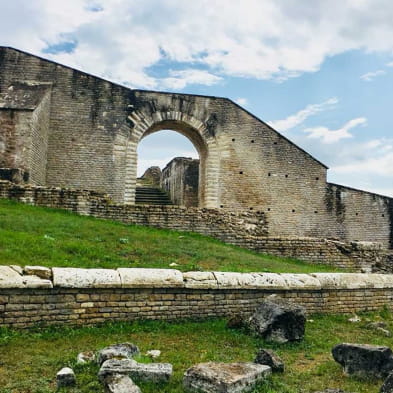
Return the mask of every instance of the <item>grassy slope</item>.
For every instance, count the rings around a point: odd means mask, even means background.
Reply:
[[[348,317],[342,316],[313,316],[313,322],[308,322],[305,340],[300,343],[271,345],[243,332],[226,329],[225,321],[186,322],[173,324],[161,322],[118,323],[95,328],[63,329],[32,332],[20,332],[0,331],[0,393],[47,393],[55,391],[55,376],[57,371],[64,366],[72,366],[77,374],[78,387],[67,391],[71,393],[103,393],[103,389],[96,377],[98,369],[96,365],[76,365],[75,359],[78,352],[85,350],[97,350],[109,344],[128,341],[133,342],[139,346],[142,353],[150,349],[159,349],[163,352],[159,361],[172,363],[174,367],[174,375],[169,384],[158,387],[150,384],[140,385],[144,393],[182,393],[181,381],[184,371],[195,363],[209,361],[253,361],[258,347],[273,348],[283,359],[287,370],[282,374],[277,374],[255,391],[259,393],[307,393],[323,390],[328,387],[342,389],[349,392],[366,393],[377,393],[383,381],[366,381],[345,377],[340,366],[333,361],[330,352],[332,347],[341,342],[357,342],[391,346],[391,338],[381,336],[378,332],[365,329],[366,320],[385,320],[392,329],[393,323],[391,313],[372,314],[362,315],[362,322],[354,324],[347,321]]]
[[[91,268],[96,267],[110,268],[119,267],[140,267],[169,268],[171,263],[178,263],[177,270],[213,270],[246,272],[259,271],[305,273],[313,272],[334,271],[331,267],[303,263],[296,260],[263,255],[228,245],[213,239],[196,234],[125,225],[120,223],[80,216],[64,211],[33,207],[5,200],[0,200],[0,264],[35,265]]]

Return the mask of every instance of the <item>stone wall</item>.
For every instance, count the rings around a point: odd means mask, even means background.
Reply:
[[[35,183],[42,184],[44,163],[46,158],[46,186],[70,187],[108,193],[116,203],[134,204],[135,200],[137,157],[137,146],[145,136],[164,129],[171,129],[188,137],[198,151],[200,159],[199,184],[199,208],[223,209],[226,213],[247,211],[263,212],[269,223],[269,235],[276,237],[296,237],[333,238],[343,241],[379,241],[387,248],[393,248],[393,199],[326,183],[326,166],[240,106],[225,98],[137,90],[133,90],[11,48],[0,47],[0,125],[3,134],[9,133],[11,123],[16,127],[30,125],[26,116],[32,116],[21,109],[36,110],[39,101],[32,106],[22,100],[26,91],[32,91],[28,84],[50,88],[50,100],[45,107],[49,119],[42,118],[39,135],[33,136],[39,142],[30,143],[31,130],[20,132],[19,143],[26,143],[19,150],[27,154],[31,146],[36,146],[37,158],[35,166],[21,154],[20,164],[10,168],[38,172],[42,169],[42,176],[34,178]],[[6,109],[11,104],[9,99],[2,107],[1,100],[19,83],[21,94],[16,94],[14,120]],[[47,148],[41,142],[47,133],[49,138]],[[51,125],[47,131],[43,123]],[[38,146],[44,146],[39,152]]]
[[[392,309],[393,289],[393,276],[372,274],[330,274],[326,273],[306,274],[242,273],[208,272],[190,272],[182,273],[176,270],[162,269],[132,269],[123,268],[115,270],[105,269],[46,268],[25,267],[24,271],[18,267],[0,266],[0,327],[25,328],[40,325],[66,324],[71,325],[89,325],[111,321],[130,321],[140,319],[170,320],[191,318],[200,319],[232,316],[238,314],[248,316],[267,295],[276,294],[305,306],[308,313],[349,313],[378,310],[385,306]]]
[[[198,200],[199,167],[200,161],[196,159],[181,157],[176,157],[168,163],[162,172],[161,182],[161,186],[169,195],[173,203],[176,205],[188,207],[196,207],[199,205]]]
[[[269,236],[269,224],[264,213],[249,211],[230,213],[221,209],[182,208],[177,206],[144,206],[115,204],[106,196],[100,193],[89,191],[19,185],[6,181],[0,181],[0,198],[6,198],[38,206],[66,209],[79,214],[120,221],[127,224],[144,225],[182,231],[190,231],[213,237],[228,243],[260,252],[280,256],[291,257],[315,263],[321,263],[354,271],[377,272],[393,273],[393,250],[387,250],[380,243],[357,242],[342,242],[335,240],[312,238],[277,238]]]

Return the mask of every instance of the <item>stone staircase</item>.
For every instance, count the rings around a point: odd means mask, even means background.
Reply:
[[[135,204],[156,205],[173,205],[173,204],[168,195],[163,191],[160,188],[143,186],[139,187],[137,185],[136,190]]]

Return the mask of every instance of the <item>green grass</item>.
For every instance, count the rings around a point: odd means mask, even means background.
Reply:
[[[321,265],[304,263],[297,260],[264,255],[225,244],[221,242],[198,234],[157,229],[139,226],[125,225],[120,223],[80,216],[64,211],[29,206],[2,199],[0,203],[0,264],[33,265],[94,268],[139,267],[162,268],[170,268],[170,264],[176,263],[175,268],[184,271],[194,270],[250,272],[283,272],[302,273],[334,271],[338,269]]]
[[[349,392],[366,393],[377,393],[382,383],[378,380],[361,380],[344,376],[341,367],[331,358],[331,348],[341,342],[352,342],[391,346],[391,338],[383,337],[378,332],[364,328],[368,320],[384,320],[391,329],[393,325],[392,315],[387,312],[360,315],[363,321],[355,324],[347,321],[348,316],[311,316],[313,322],[307,323],[305,340],[299,343],[279,344],[269,344],[244,332],[228,329],[224,320],[214,320],[202,322],[187,322],[169,323],[154,321],[108,324],[100,327],[70,328],[52,328],[22,332],[0,330],[0,393],[47,393],[55,391],[55,376],[57,371],[64,366],[71,366],[77,374],[78,387],[68,391],[74,393],[102,393],[103,389],[97,380],[98,365],[94,364],[78,366],[75,360],[78,353],[85,350],[98,350],[109,344],[129,341],[138,345],[142,353],[150,349],[159,349],[163,352],[158,361],[173,363],[174,374],[169,383],[158,387],[151,384],[140,385],[144,393],[182,393],[182,375],[187,368],[199,362],[214,361],[252,361],[259,347],[272,348],[284,359],[286,369],[283,374],[276,374],[255,391],[259,393],[307,393],[328,388],[339,388]]]

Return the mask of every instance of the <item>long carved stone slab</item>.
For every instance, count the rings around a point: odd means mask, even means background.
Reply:
[[[119,274],[116,270],[110,269],[90,269],[68,268],[52,268],[53,276],[53,283],[55,287],[76,288],[103,288],[108,287],[112,288],[121,287],[121,283]]]
[[[173,372],[173,368],[171,364],[167,363],[151,363],[147,364],[139,363],[131,359],[109,359],[103,363],[98,375],[100,380],[103,381],[109,375],[119,374],[120,375],[127,375],[133,379],[140,381],[150,381],[156,383],[168,382]]]
[[[138,268],[119,268],[118,270],[121,281],[122,288],[165,288],[184,287],[183,275],[180,271],[173,269],[160,269]]]

